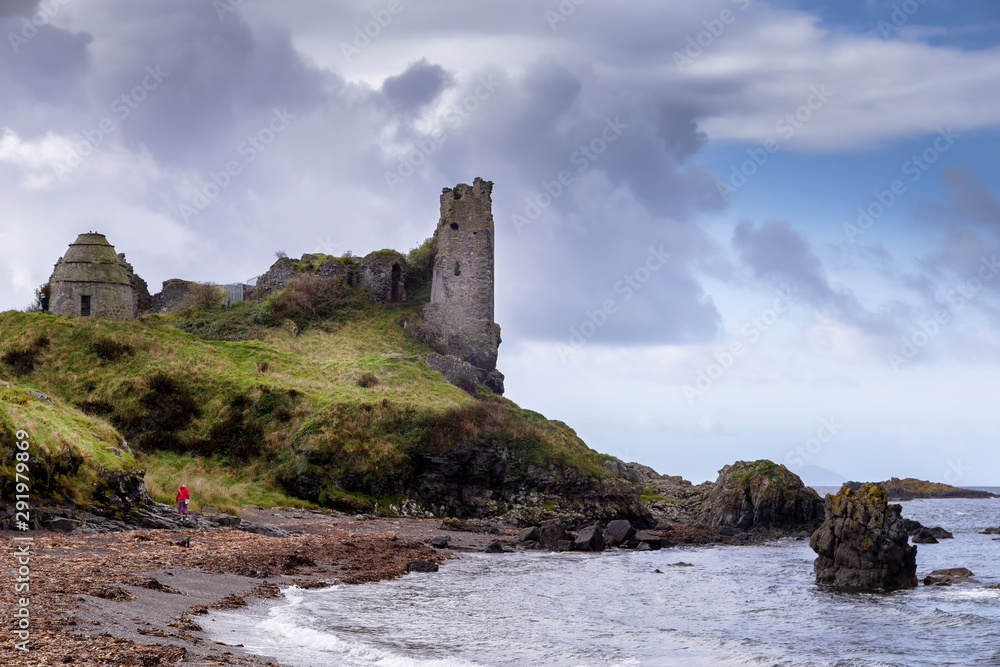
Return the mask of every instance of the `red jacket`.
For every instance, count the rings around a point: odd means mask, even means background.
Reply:
[[[180,486],[176,496],[176,500],[180,501],[181,500],[189,500],[189,491],[184,485]]]

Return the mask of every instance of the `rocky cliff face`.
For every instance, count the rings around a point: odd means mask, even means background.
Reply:
[[[901,516],[901,505],[888,505],[886,491],[881,485],[866,483],[857,492],[845,484],[837,495],[827,495],[824,503],[825,521],[811,537],[810,546],[818,555],[814,565],[817,583],[864,590],[891,590],[916,587],[916,546],[909,546],[905,523]]]
[[[765,460],[751,462],[739,461],[722,469],[717,480],[702,500],[698,522],[711,527],[728,527],[746,530],[759,527],[774,528],[814,528],[822,520],[822,501],[814,490],[804,485],[800,478],[785,467]]]

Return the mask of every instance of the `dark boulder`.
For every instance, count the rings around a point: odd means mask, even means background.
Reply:
[[[536,526],[523,529],[519,535],[519,542],[527,542],[531,541],[536,542],[540,540],[540,529]]]
[[[636,549],[638,545],[644,543],[648,545],[653,550],[659,550],[665,546],[669,546],[669,542],[664,538],[654,533],[647,531],[640,531],[632,537],[630,541],[636,543]]]
[[[414,559],[409,562],[406,567],[406,572],[439,572],[439,565],[431,561],[420,559]]]
[[[540,529],[539,534],[539,541],[542,546],[549,549],[556,549],[558,542],[571,539],[563,526],[557,523],[550,523]]]
[[[629,521],[625,520],[616,520],[610,522],[607,526],[604,532],[604,537],[608,547],[617,547],[623,544],[627,544],[630,539],[635,535],[636,531]]]
[[[574,541],[569,539],[564,540],[559,540],[555,546],[555,550],[562,552],[574,550]]]
[[[443,549],[447,548],[449,544],[450,538],[446,536],[438,536],[430,539],[430,545],[434,548],[439,549]]]
[[[263,524],[259,525],[242,522],[238,525],[238,529],[247,532],[261,535],[269,537],[286,538],[290,536],[289,532],[276,526]]]
[[[589,526],[580,530],[574,544],[574,550],[581,551],[591,551],[596,552],[605,550],[605,541],[601,529],[597,526]]]
[[[858,492],[846,485],[835,495],[827,495],[824,502],[825,522],[810,538],[810,546],[818,555],[814,565],[817,583],[862,590],[891,590],[916,587],[917,583],[916,572],[916,559],[917,547],[909,545],[900,505],[888,505],[885,489],[879,485],[865,483]]]
[[[241,519],[237,516],[225,513],[219,513],[217,514],[213,514],[203,517],[209,522],[217,526],[223,527],[226,526],[231,526],[235,527],[240,525]]]
[[[504,549],[502,543],[498,541],[494,541],[484,549],[484,553],[504,553]]]
[[[928,528],[921,528],[911,535],[913,544],[934,544],[938,543],[938,540]]]
[[[937,539],[952,539],[954,534],[940,527],[926,527],[914,520],[903,518],[904,527],[908,535],[915,538],[922,531],[927,531],[929,535]],[[921,543],[917,539],[913,539],[914,543]],[[934,542],[925,542],[929,544]]]
[[[972,584],[980,582],[972,578],[974,574],[966,568],[947,568],[933,571],[923,579],[923,584],[931,586],[949,586],[959,584]]]
[[[758,527],[798,530],[805,528],[812,529],[819,525],[823,515],[823,503],[816,492],[803,484],[802,480],[783,465],[778,465],[766,459],[752,462],[738,461],[721,469],[718,478],[706,495],[697,522],[712,528],[729,527],[745,530]]]

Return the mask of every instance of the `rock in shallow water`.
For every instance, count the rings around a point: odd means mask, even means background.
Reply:
[[[947,568],[933,571],[923,579],[923,584],[933,586],[949,586],[959,584],[971,584],[980,582],[972,578],[974,574],[966,568]]]
[[[533,541],[537,542],[540,538],[540,530],[536,525],[522,530],[519,536],[519,541],[524,542]]]
[[[930,530],[926,528],[921,528],[912,535],[912,542],[915,544],[937,544],[938,540]]]
[[[580,530],[574,544],[574,550],[583,551],[591,551],[596,552],[605,550],[605,541],[601,529],[596,526],[589,526]]]
[[[609,523],[605,529],[604,536],[608,547],[615,547],[625,544],[635,535],[636,531],[629,521],[625,520],[614,520]]]
[[[439,572],[439,565],[433,562],[421,559],[414,559],[409,562],[406,567],[406,572]]]
[[[557,523],[551,523],[541,528],[539,534],[539,541],[542,546],[549,549],[557,549],[558,542],[572,539],[566,531],[564,527]]]
[[[814,565],[817,583],[866,590],[891,590],[916,587],[916,557],[917,547],[909,545],[900,505],[888,505],[885,489],[878,484],[865,483],[858,492],[845,485],[836,495],[827,495],[824,502],[825,522],[810,538],[810,546],[818,555]]]

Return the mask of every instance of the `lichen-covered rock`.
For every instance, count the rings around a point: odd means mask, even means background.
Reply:
[[[766,460],[750,462],[738,461],[721,469],[718,478],[703,500],[698,522],[711,527],[727,526],[744,530],[757,527],[780,528],[815,528],[822,518],[823,504],[817,493],[804,485],[801,479],[785,467]]]
[[[827,495],[824,502],[825,522],[811,537],[810,546],[818,555],[814,565],[817,583],[864,590],[891,590],[916,587],[916,546],[909,545],[900,504],[889,505],[885,489],[881,485],[866,483],[857,492],[845,484],[837,495]]]

